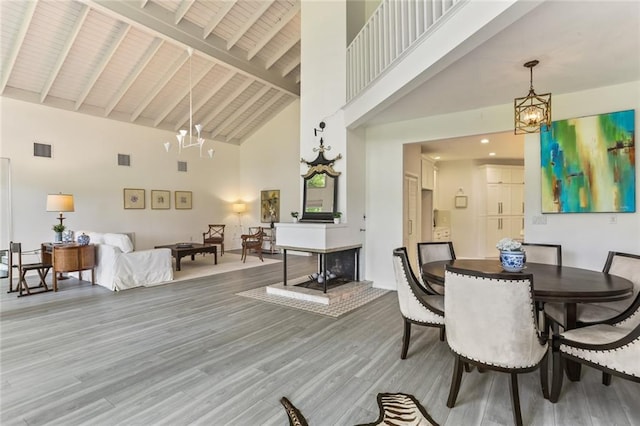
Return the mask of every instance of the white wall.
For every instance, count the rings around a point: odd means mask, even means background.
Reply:
[[[367,149],[367,195],[368,228],[377,230],[375,234],[369,233],[367,237],[367,279],[373,280],[376,287],[395,288],[391,259],[392,250],[402,243],[402,144],[463,136],[506,131],[513,127],[513,107],[511,103],[487,108],[376,126],[366,129]],[[563,246],[563,264],[596,269],[602,269],[607,250],[614,249],[640,254],[640,206],[636,206],[636,213],[617,214],[617,225],[607,225],[608,215],[599,214],[569,215],[545,215],[548,219],[547,225],[536,225],[540,230],[533,230],[532,221],[534,215],[540,215],[540,186],[539,135],[529,135],[525,142],[525,210],[526,224],[539,241],[560,242]],[[553,115],[554,120],[628,109],[640,109],[640,81],[630,83],[570,94],[554,94]],[[640,201],[638,194],[640,173],[636,173],[636,201]],[[636,129],[640,128],[640,113],[636,113]],[[370,170],[384,171],[375,173]]]
[[[11,158],[11,169],[13,226],[10,233],[14,240],[23,242],[26,247],[39,247],[40,242],[53,240],[52,226],[56,223],[57,213],[45,211],[47,193],[73,193],[75,200],[75,212],[66,213],[65,225],[72,230],[92,230],[106,232],[136,232],[136,249],[150,248],[157,244],[201,239],[208,223],[228,223],[235,219],[229,203],[238,198],[239,165],[239,146],[207,141],[205,147],[213,146],[216,152],[213,160],[200,158],[196,148],[191,148],[178,157],[175,147],[167,154],[163,147],[163,142],[176,140],[173,133],[19,101],[3,97],[0,100],[1,135],[0,156]],[[142,210],[124,210],[123,205],[123,188],[140,188],[146,190],[146,207]],[[172,190],[171,210],[151,210],[150,205],[150,190]],[[174,190],[193,191],[193,208],[189,210],[175,210],[173,195]],[[53,145],[53,159],[33,157],[33,141]],[[117,166],[117,153],[131,154],[131,167]],[[177,159],[188,162],[188,173],[177,172]]]
[[[450,212],[450,221],[451,237],[457,258],[472,258],[480,256],[477,250],[477,240],[480,236],[479,225],[477,217],[480,200],[478,194],[474,189],[474,170],[476,166],[474,162],[470,161],[451,161],[437,163],[438,171],[438,179],[437,204],[440,210],[446,210]],[[466,209],[456,209],[454,205],[454,196],[461,187],[467,197],[468,204]],[[484,234],[484,228],[481,233]]]
[[[295,211],[301,212],[301,199],[300,186],[302,178],[299,172],[300,152],[300,101],[293,102],[245,141],[240,148],[240,182],[239,199],[246,203],[248,207],[247,211],[242,217],[242,222],[245,232],[248,226],[269,226],[261,223],[260,210],[260,191],[270,189],[280,190],[280,222],[292,222],[290,212]]]

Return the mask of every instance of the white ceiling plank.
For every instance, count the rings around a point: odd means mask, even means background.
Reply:
[[[57,62],[53,67],[45,84],[40,94],[40,103],[44,102],[68,55],[77,37],[90,10],[88,6],[82,4],[82,9],[72,28],[65,44],[58,54]]]
[[[193,4],[196,0],[183,0],[179,7],[178,8],[175,13],[175,17],[174,22],[177,25],[182,19],[189,9]]]
[[[291,39],[286,43],[282,45],[282,47],[266,62],[265,67],[267,69],[271,68],[275,63],[300,41],[300,35]]]
[[[106,67],[120,45],[131,28],[131,25],[120,23],[121,27],[116,34],[114,40],[109,48],[102,56],[99,63],[96,65],[95,69],[86,86],[83,90],[81,96],[76,100],[75,109],[77,111],[85,100],[98,79]]]
[[[202,94],[202,99],[194,105],[193,110],[194,115],[212,98],[238,73],[232,72],[228,72],[225,77],[217,81],[215,85],[209,89],[209,91]],[[186,123],[189,118],[189,114],[187,112],[182,118],[177,121],[177,124],[174,130],[177,131]]]
[[[158,94],[166,84],[188,60],[189,55],[186,51],[175,60],[171,67],[168,68],[163,77],[156,84],[146,97],[140,104],[136,110],[132,113],[130,121],[134,122],[144,110]]]
[[[227,50],[230,50],[237,42],[262,16],[271,5],[273,4],[274,0],[263,0],[260,7],[254,12],[252,16],[248,18],[238,30],[234,36],[230,38],[227,42]]]
[[[242,106],[235,111],[217,127],[217,129],[211,132],[211,139],[215,138],[222,130],[228,126],[242,114],[248,109],[252,106],[271,89],[269,86],[265,86],[255,94],[248,100],[244,102]]]
[[[23,43],[37,6],[37,1],[33,1],[29,2],[28,1],[23,19],[10,54],[7,59],[2,65],[2,76],[0,82],[0,93],[4,92],[5,89]]]
[[[188,95],[192,87],[187,87],[187,89],[179,93],[172,94],[174,101],[167,104],[164,110],[159,113],[154,123],[154,126],[157,127],[166,117],[180,102],[186,95]],[[215,63],[209,63],[197,74],[193,80],[193,86],[197,85],[213,68],[215,65]]]
[[[297,16],[300,10],[300,4],[298,1],[281,19],[278,23],[271,28],[269,32],[262,37],[258,42],[248,53],[247,59],[250,60],[279,32],[292,20]]]
[[[259,62],[246,60],[246,51],[234,46],[231,50],[227,50],[225,41],[218,36],[210,35],[206,40],[202,38],[202,28],[187,20],[182,20],[180,25],[173,25],[173,13],[167,14],[167,10],[154,2],[149,2],[143,10],[135,7],[135,3],[127,1],[99,0],[75,0],[86,4],[108,15],[141,28],[146,32],[172,43],[184,47],[191,47],[215,61],[226,64],[247,77],[257,79],[262,83],[271,85],[279,90],[284,90],[298,97],[301,88],[290,79],[283,79],[278,72],[270,72]]]
[[[147,49],[145,53],[136,66],[114,95],[105,108],[105,116],[110,115],[113,110],[136,80],[141,73],[152,59],[163,43],[162,39],[155,38],[152,43]]]
[[[216,15],[212,19],[204,28],[203,33],[203,39],[206,39],[209,35],[224,18],[231,9],[232,9],[236,2],[235,0],[230,1],[225,1],[223,5]]]
[[[281,76],[285,77],[286,76],[294,70],[300,63],[301,62],[299,57],[297,58],[296,58],[283,68]]]
[[[215,117],[222,111],[226,108],[243,92],[256,80],[249,78],[247,78],[232,94],[227,97],[225,101],[221,103],[204,118],[200,122],[203,126],[205,129]]]
[[[270,108],[281,99],[285,95],[282,91],[274,96],[251,115],[248,119],[244,121],[245,126],[239,126],[233,131],[229,133],[225,138],[229,141],[244,130],[250,123]]]

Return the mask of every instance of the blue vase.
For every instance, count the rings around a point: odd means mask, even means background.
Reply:
[[[84,233],[83,233],[77,237],[77,241],[79,245],[83,246],[88,245],[90,241],[90,237]]]
[[[526,260],[525,251],[500,251],[500,261],[502,266],[505,271],[510,272],[520,272],[524,269]]]

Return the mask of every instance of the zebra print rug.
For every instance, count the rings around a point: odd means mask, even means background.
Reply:
[[[421,404],[412,395],[401,393],[378,393],[377,400],[380,412],[378,419],[372,423],[361,424],[356,426],[381,426],[385,425],[392,426],[439,426],[430,416]],[[290,426],[309,426],[307,421],[299,410],[284,396],[281,401],[288,415]]]

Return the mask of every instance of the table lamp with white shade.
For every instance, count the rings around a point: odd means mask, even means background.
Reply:
[[[64,194],[61,193],[57,194],[48,194],[47,199],[46,212],[59,212],[59,217],[57,218],[60,222],[60,225],[63,225],[63,220],[66,218],[63,216],[63,212],[74,212],[74,198],[72,194]]]

